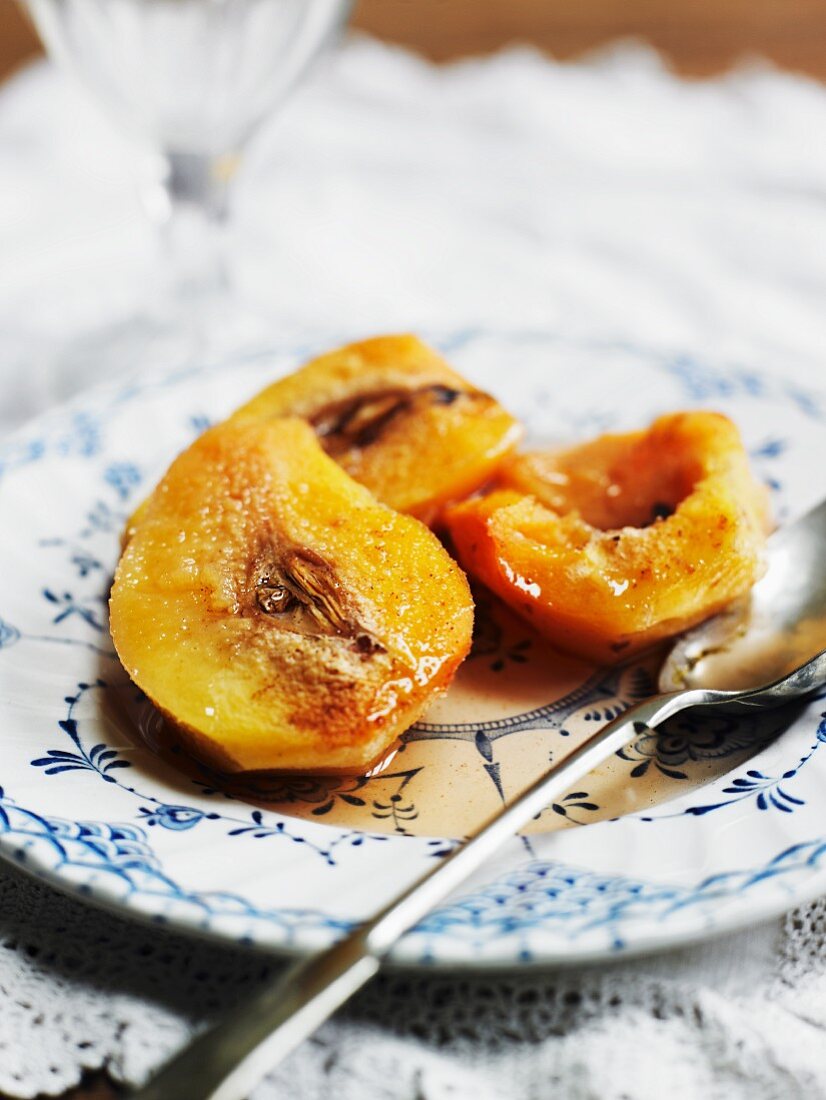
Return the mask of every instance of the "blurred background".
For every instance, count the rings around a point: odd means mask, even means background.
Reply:
[[[410,46],[436,60],[488,52],[513,41],[533,43],[558,58],[569,59],[620,37],[644,37],[664,53],[677,70],[692,77],[718,73],[740,59],[763,55],[782,67],[826,78],[826,0],[357,0],[353,25],[383,39]],[[0,80],[41,50],[37,36],[15,0],[0,0]]]

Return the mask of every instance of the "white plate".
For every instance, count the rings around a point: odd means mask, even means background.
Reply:
[[[52,883],[128,913],[230,940],[301,952],[327,944],[441,856],[475,811],[507,794],[519,769],[561,754],[591,722],[603,721],[647,689],[652,670],[637,666],[603,675],[549,654],[539,645],[490,622],[456,692],[409,735],[403,754],[368,782],[279,781],[275,790],[217,789],[206,770],[179,768],[140,743],[135,723],[151,738],[153,717],[113,657],[106,627],[106,596],[124,517],[179,450],[201,429],[317,348],[291,346],[234,362],[99,391],[36,422],[0,449],[0,737],[2,748],[0,852]],[[494,966],[567,962],[670,946],[766,918],[826,890],[825,725],[822,699],[763,725],[676,726],[660,740],[642,739],[545,816],[565,828],[514,840],[480,877],[403,939],[392,957],[399,964]],[[777,376],[619,344],[568,342],[549,334],[472,331],[434,338],[460,370],[497,395],[539,435],[568,441],[609,428],[639,427],[660,411],[698,405],[726,411],[739,423],[760,474],[772,484],[780,518],[794,517],[823,496],[824,395]],[[635,812],[587,825],[618,806]],[[472,686],[487,685],[484,706]]]

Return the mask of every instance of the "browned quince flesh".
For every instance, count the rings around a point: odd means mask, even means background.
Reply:
[[[691,627],[746,592],[761,574],[763,548],[768,526],[766,490],[754,480],[737,429],[725,416],[708,412],[688,412],[662,416],[645,432],[605,436],[563,452],[527,454],[513,459],[502,472],[496,492],[449,508],[445,517],[461,564],[503,598],[561,648],[607,664],[638,649]]]
[[[492,397],[476,388],[449,367],[433,350],[412,335],[373,338],[323,355],[262,391],[230,418],[236,423],[296,415],[311,422],[326,452],[387,505],[431,523],[444,503],[464,497],[488,480],[521,436],[520,426]]]
[[[472,603],[465,576],[423,523],[385,507],[324,454],[311,428],[302,420],[274,419],[258,423],[223,424],[208,431],[174,461],[144,510],[118,566],[110,601],[112,639],[128,674],[181,731],[195,753],[226,771],[264,769],[359,770],[373,762],[418,716],[439,690],[445,688],[468,650],[472,626]]]

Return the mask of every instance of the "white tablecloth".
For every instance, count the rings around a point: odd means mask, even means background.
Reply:
[[[349,333],[486,324],[622,337],[787,369],[810,380],[823,376],[826,328],[826,92],[810,81],[757,69],[705,83],[680,83],[647,51],[630,46],[587,63],[562,67],[523,49],[443,69],[364,40],[349,43],[256,142],[237,185],[238,283],[252,288],[273,329]],[[820,903],[779,923],[674,955],[576,972],[494,978],[384,977],[256,1091],[256,1100],[301,1096],[302,1100],[539,1100],[558,1096],[598,1100],[806,1098],[826,1095],[826,907]],[[48,66],[39,64],[0,92],[0,429],[6,429],[113,367],[89,335],[120,323],[127,337],[153,261],[152,243],[134,192],[135,157],[129,146]],[[262,978],[262,959],[146,930],[67,900],[7,869],[0,869],[0,1089],[20,1098],[65,1090],[88,1067],[106,1066],[117,1079],[136,1082],[207,1019]]]

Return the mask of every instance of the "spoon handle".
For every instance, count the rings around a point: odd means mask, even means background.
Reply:
[[[527,789],[514,801],[500,809],[461,845],[390,902],[375,917],[326,950],[296,963],[278,980],[265,986],[163,1067],[157,1076],[135,1095],[133,1100],[165,1100],[182,1095],[191,1100],[244,1100],[261,1078],[324,1022],[378,971],[381,961],[399,938],[475,871],[512,836],[586,774],[626,744],[641,727],[654,728],[679,711],[700,701],[701,692],[686,691],[655,696],[644,700],[601,729]]]

